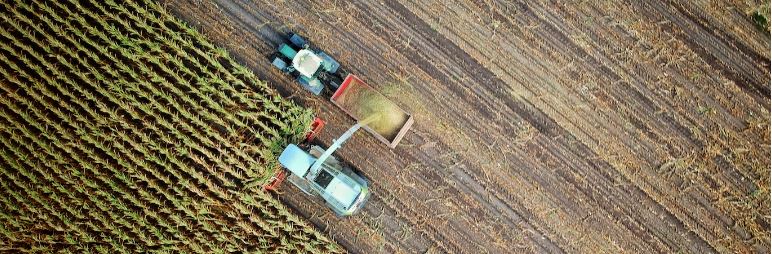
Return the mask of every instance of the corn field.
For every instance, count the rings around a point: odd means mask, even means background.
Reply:
[[[195,31],[169,14],[164,8],[149,0],[123,1],[104,0],[20,1],[0,1],[0,100],[0,252],[47,252],[51,251],[115,253],[160,252],[339,252],[341,248],[259,188],[278,166],[275,158],[284,145],[301,137],[313,116],[311,112],[283,99],[250,71],[230,58],[226,51],[214,46]]]

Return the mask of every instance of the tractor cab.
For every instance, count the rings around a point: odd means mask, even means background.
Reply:
[[[338,72],[340,65],[339,63],[323,51],[312,48],[308,42],[303,38],[296,34],[291,33],[289,36],[289,43],[284,43],[280,44],[275,53],[271,56],[271,63],[277,68],[295,77],[302,87],[316,95],[320,94],[326,85],[333,89],[337,89],[340,85],[342,81],[342,77]]]

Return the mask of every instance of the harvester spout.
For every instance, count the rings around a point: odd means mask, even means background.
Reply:
[[[376,120],[380,117],[380,113],[369,117],[359,122],[350,128],[337,139],[333,143],[323,154],[319,156],[310,169],[311,172],[316,172],[326,160],[328,158],[339,148],[358,130],[362,127]]]

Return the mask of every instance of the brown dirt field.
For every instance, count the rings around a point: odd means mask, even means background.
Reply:
[[[664,252],[721,253],[767,252],[770,247],[769,180],[770,38],[753,26],[747,14],[756,7],[745,1],[592,1],[550,2],[478,0],[359,1],[165,0],[166,7],[195,26],[287,96],[317,111],[329,123],[320,139],[328,144],[354,122],[326,98],[312,97],[287,76],[272,68],[266,57],[282,39],[277,32],[297,31],[337,59],[348,72],[355,73],[415,116],[416,123],[397,148],[391,150],[364,131],[359,133],[336,154],[371,178],[374,194],[363,213],[341,220],[320,203],[287,184],[279,197],[353,253],[387,252],[474,253],[531,252],[632,253]]]

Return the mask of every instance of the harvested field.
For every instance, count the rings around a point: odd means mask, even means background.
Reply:
[[[336,58],[346,70],[359,76],[413,114],[417,122],[398,148],[390,150],[366,133],[359,133],[338,154],[373,180],[373,198],[362,214],[346,219],[337,218],[320,203],[287,184],[279,197],[352,252],[445,252],[488,253],[517,252],[642,253],[652,252],[731,253],[764,252],[769,251],[770,82],[770,38],[756,27],[749,15],[762,1],[489,1],[471,0],[367,1],[167,0],[163,2],[174,13],[202,31],[286,96],[315,109],[329,124],[320,139],[328,143],[354,122],[325,98],[314,97],[270,65],[266,58],[281,41],[281,32],[299,32]]]
[[[260,186],[277,168],[276,155],[287,142],[295,142],[306,132],[312,116],[310,111],[282,98],[264,82],[257,80],[253,73],[230,58],[225,50],[215,47],[194,30],[184,25],[152,1],[35,1],[0,2],[0,186],[0,252],[143,253],[150,251],[216,253],[239,251],[250,252],[338,252],[341,248],[263,191]]]

